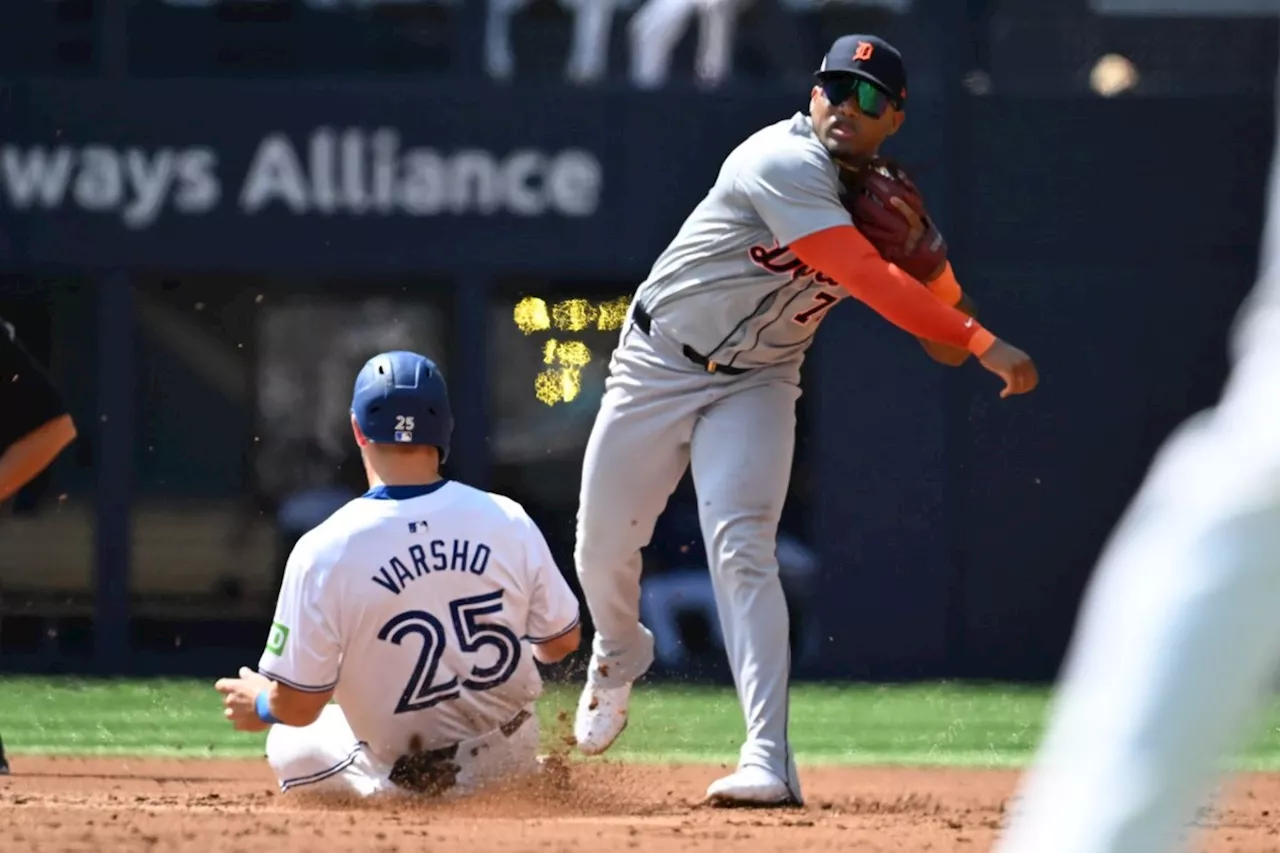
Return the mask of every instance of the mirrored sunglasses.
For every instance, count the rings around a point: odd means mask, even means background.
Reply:
[[[851,98],[855,99],[860,111],[872,118],[880,118],[893,101],[886,92],[869,81],[850,75],[834,75],[820,80],[820,85],[828,101],[835,107],[842,105]]]

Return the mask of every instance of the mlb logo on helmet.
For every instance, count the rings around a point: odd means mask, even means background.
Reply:
[[[439,449],[441,462],[446,462],[454,423],[444,378],[435,363],[423,355],[408,351],[390,351],[370,358],[359,373],[354,384],[351,410],[361,432],[370,443],[386,442],[413,445],[434,445]]]

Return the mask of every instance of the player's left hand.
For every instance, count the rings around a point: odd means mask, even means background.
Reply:
[[[223,695],[224,717],[229,720],[237,731],[254,732],[266,731],[270,725],[259,719],[255,705],[257,695],[271,686],[271,680],[247,667],[240,667],[238,678],[220,678],[215,684],[215,689]]]

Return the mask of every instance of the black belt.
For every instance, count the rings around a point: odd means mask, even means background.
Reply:
[[[427,751],[422,750],[420,737],[414,735],[410,742],[410,753],[399,756],[389,774],[389,780],[398,787],[419,793],[438,796],[456,785],[458,775],[462,767],[456,763],[459,744],[455,743],[445,747]],[[498,728],[505,737],[510,738],[533,716],[529,711],[521,710],[514,718]]]
[[[500,726],[500,730],[504,736],[510,738],[515,732],[519,730],[524,723],[532,717],[531,713],[525,710],[521,710],[513,719]]]
[[[749,372],[749,368],[736,367],[718,363],[699,353],[688,345],[682,345],[682,352],[688,359],[701,367],[708,372],[730,375],[740,375]],[[652,317],[642,305],[638,303],[633,307],[632,316],[637,327],[646,335],[650,335],[653,321]]]

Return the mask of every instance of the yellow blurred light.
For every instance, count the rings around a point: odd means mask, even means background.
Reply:
[[[573,367],[567,367],[560,370],[561,378],[561,389],[562,399],[566,402],[572,402],[578,395],[581,389],[581,384],[580,369]]]
[[[632,297],[626,296],[595,304],[585,299],[566,299],[549,306],[545,300],[531,296],[522,299],[516,304],[513,314],[515,324],[525,335],[555,329],[567,332],[577,332],[593,329],[597,331],[617,331],[625,322]],[[552,406],[561,402],[571,402],[582,393],[582,369],[592,361],[592,352],[584,341],[550,338],[541,345],[542,362],[548,367],[537,374],[534,381],[535,397],[545,405]]]
[[[551,328],[551,323],[546,302],[540,298],[534,297],[525,297],[516,304],[514,311],[514,321],[516,325],[524,334],[528,335],[535,331],[543,331]]]
[[[631,297],[624,296],[598,306],[598,315],[597,330],[602,331],[619,330],[625,322],[627,310],[631,301]]]
[[[561,395],[560,369],[550,369],[539,372],[535,379],[534,385],[536,398],[549,407],[560,401]]]
[[[571,299],[556,304],[552,309],[552,319],[556,328],[567,331],[580,331],[585,329],[597,318],[598,309],[585,299]]]
[[[562,365],[572,368],[581,368],[591,361],[591,353],[586,344],[580,341],[565,341],[559,343],[556,352],[556,359]]]
[[[553,406],[560,402],[571,402],[581,393],[581,371],[575,367],[544,369],[535,378],[535,395],[539,401],[548,406]]]

